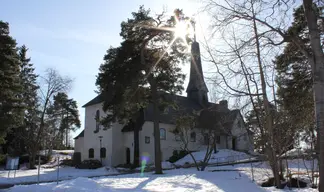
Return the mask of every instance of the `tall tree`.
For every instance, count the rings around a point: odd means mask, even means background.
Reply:
[[[24,118],[24,122],[21,128],[17,131],[15,133],[17,139],[15,142],[19,143],[20,140],[25,145],[30,157],[31,157],[31,147],[33,144],[30,139],[34,133],[35,127],[39,126],[39,106],[38,91],[39,87],[37,84],[37,76],[34,71],[35,70],[32,63],[30,63],[31,59],[27,57],[27,53],[28,49],[24,45],[19,49],[20,71],[20,76],[23,88],[21,96],[25,107]]]
[[[306,133],[306,138],[311,140],[313,144],[315,141],[315,129],[314,113],[313,88],[312,71],[311,66],[306,56],[292,42],[288,42],[285,47],[282,54],[278,55],[275,60],[276,68],[278,74],[277,78],[278,92],[277,91],[280,106],[286,111],[291,123],[301,132]],[[306,47],[309,53],[311,51],[306,20],[303,5],[294,10],[294,21],[288,30],[291,35],[298,36],[304,43],[304,47]]]
[[[309,33],[310,44],[311,48],[311,53],[307,52],[307,48],[296,42],[296,45],[300,46],[312,67],[313,81],[313,89],[315,104],[315,112],[316,126],[318,130],[318,135],[317,137],[319,149],[319,173],[320,177],[319,182],[319,191],[324,192],[324,101],[323,103],[324,97],[324,53],[323,51],[321,35],[323,31],[323,22],[320,26],[318,23],[323,21],[323,9],[319,7],[323,7],[323,2],[320,1],[314,2],[310,0],[303,0],[303,4]]]
[[[19,76],[19,60],[16,47],[16,43],[14,39],[9,35],[9,24],[0,20],[0,143],[5,143],[4,138],[8,132],[13,128],[17,127],[21,125],[23,120],[21,101],[21,97],[19,95],[22,89]]]
[[[48,124],[47,125],[48,110],[51,105],[50,104],[53,99],[53,96],[58,93],[67,91],[70,88],[72,81],[69,77],[63,77],[55,70],[50,68],[46,70],[45,75],[41,77],[41,82],[39,91],[40,93],[39,105],[38,109],[39,111],[38,116],[39,120],[37,124],[31,126],[29,132],[30,134],[26,136],[29,142],[28,147],[28,151],[30,155],[30,159],[29,163],[31,168],[35,168],[35,158],[38,152],[39,151],[44,140],[44,134]]]
[[[76,128],[80,128],[81,124],[80,122],[79,115],[77,107],[77,103],[73,99],[69,99],[67,94],[62,92],[60,92],[55,95],[54,96],[54,103],[53,108],[54,106],[54,111],[53,111],[57,117],[61,121],[60,124],[59,130],[61,143],[63,147],[64,136],[65,134],[65,146],[68,147],[69,136],[69,132],[72,130],[73,132]]]
[[[104,122],[118,121],[121,123],[126,123],[133,118],[136,113],[150,104],[152,104],[154,109],[154,134],[155,156],[155,171],[158,175],[162,173],[160,144],[159,119],[159,115],[168,102],[164,100],[161,93],[166,93],[173,94],[180,93],[183,89],[182,85],[185,76],[181,72],[179,65],[179,60],[185,56],[182,52],[187,48],[181,45],[182,40],[173,33],[165,29],[170,28],[175,26],[175,16],[165,22],[163,13],[154,18],[150,15],[150,11],[141,6],[138,12],[132,13],[133,18],[129,19],[121,24],[121,36],[123,40],[120,47],[108,49],[107,53],[104,58],[105,62],[100,67],[100,71],[96,83],[104,99],[103,111],[111,111],[113,114],[106,117]]]

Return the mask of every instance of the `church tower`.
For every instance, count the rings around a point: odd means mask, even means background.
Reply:
[[[190,77],[188,86],[186,90],[187,94],[187,97],[198,103],[203,106],[207,106],[208,104],[208,95],[207,97],[208,90],[204,80],[204,76],[203,76],[201,60],[200,53],[199,43],[195,41],[197,40],[194,36],[194,41],[191,46],[191,54],[190,73]]]

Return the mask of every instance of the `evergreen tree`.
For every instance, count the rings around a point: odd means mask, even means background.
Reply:
[[[295,131],[309,133],[310,137],[314,137],[314,128],[315,124],[314,119],[314,110],[312,69],[307,58],[294,43],[290,42],[285,47],[283,53],[276,57],[275,62],[278,75],[276,80],[278,85],[278,97],[280,106],[286,111],[289,118],[290,123],[299,129]],[[294,12],[294,20],[291,27],[287,30],[290,36],[298,36],[303,42],[304,45],[310,53],[310,43],[308,33],[307,23],[305,17],[303,6],[299,6]]]
[[[39,115],[40,115],[39,109],[39,105],[38,92],[39,87],[37,83],[37,77],[38,77],[35,73],[34,68],[32,63],[30,63],[31,59],[27,57],[27,53],[28,49],[24,45],[19,49],[20,69],[20,76],[23,88],[23,91],[21,95],[25,108],[24,119],[24,123],[21,129],[16,132],[16,136],[19,141],[23,142],[26,147],[29,154],[30,158],[32,157],[31,152],[34,145],[33,138],[37,137],[36,136],[36,131],[40,123]]]
[[[114,48],[109,48],[104,58],[104,62],[100,67],[100,71],[97,78],[96,84],[104,100],[103,110],[113,112],[104,119],[103,124],[118,121],[121,123],[127,123],[136,118],[136,114],[142,109],[152,103],[154,110],[154,127],[155,163],[156,173],[162,173],[161,162],[160,143],[159,120],[159,115],[163,109],[170,103],[164,99],[161,93],[166,93],[173,94],[180,93],[183,89],[183,81],[185,76],[181,72],[181,68],[178,66],[180,59],[186,58],[183,52],[186,47],[182,46],[181,39],[175,37],[173,33],[161,29],[175,26],[175,16],[165,22],[162,21],[164,15],[159,15],[157,20],[150,16],[150,11],[141,6],[138,12],[132,13],[133,18],[129,19],[121,24],[121,36],[123,40],[120,47]],[[135,126],[134,135],[134,164],[139,165],[138,127]],[[173,42],[169,49],[167,47]]]
[[[19,74],[19,60],[16,47],[16,43],[14,39],[9,35],[9,24],[0,20],[0,143],[4,143],[6,141],[4,139],[7,133],[13,128],[15,128],[21,125],[23,120],[21,101],[21,97],[19,97],[22,90]]]
[[[19,155],[23,154],[26,150],[26,145],[28,149],[28,145],[30,137],[31,139],[31,134],[35,134],[33,127],[37,126],[39,122],[38,115],[38,97],[37,93],[38,87],[37,82],[37,75],[35,74],[33,65],[34,64],[30,63],[31,58],[27,58],[27,53],[28,49],[23,45],[19,50],[18,54],[20,63],[20,75],[19,75],[22,88],[21,92],[19,96],[21,98],[22,104],[24,108],[24,119],[23,124],[19,127],[13,130],[8,134],[7,139],[7,147],[9,147],[8,153],[12,154]]]
[[[63,146],[64,140],[64,135],[65,137],[65,146],[68,147],[69,134],[70,130],[75,131],[76,128],[80,128],[81,124],[80,122],[79,115],[77,107],[77,103],[73,99],[69,99],[67,94],[62,92],[60,92],[55,95],[54,96],[54,100],[53,109],[51,113],[56,116],[57,119],[60,119],[59,126],[59,139],[61,142],[61,146]]]

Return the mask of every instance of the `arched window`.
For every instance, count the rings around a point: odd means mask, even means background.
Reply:
[[[196,142],[196,133],[194,132],[193,131],[190,135],[190,141],[192,142]]]
[[[100,151],[100,158],[106,158],[106,148],[101,148]]]
[[[89,150],[89,158],[94,158],[94,150],[95,149],[91,148]]]
[[[160,139],[162,140],[166,140],[166,130],[164,128],[160,128]]]
[[[100,121],[100,111],[98,110],[97,109],[95,117],[96,124],[95,127],[96,125],[95,133],[99,131]]]

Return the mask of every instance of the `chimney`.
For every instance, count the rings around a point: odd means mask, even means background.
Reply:
[[[219,103],[220,109],[223,110],[228,110],[228,101],[226,100],[221,100]]]

